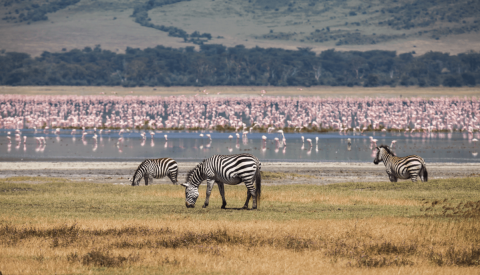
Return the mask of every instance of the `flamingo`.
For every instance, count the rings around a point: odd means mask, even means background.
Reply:
[[[397,141],[396,140],[392,140],[391,145],[390,143],[390,148],[393,148],[394,146]]]
[[[306,139],[306,140],[309,144],[311,149],[313,147],[312,142],[312,140],[311,139]]]

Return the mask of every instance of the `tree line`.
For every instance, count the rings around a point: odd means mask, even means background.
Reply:
[[[465,86],[475,86],[480,80],[480,53],[474,52],[451,55],[447,53],[431,52],[421,55],[410,53],[397,54],[393,51],[382,51],[378,50],[362,52],[358,51],[339,52],[332,49],[316,54],[309,48],[298,48],[298,50],[288,50],[276,48],[246,48],[242,45],[228,48],[217,44],[203,44],[198,51],[192,46],[180,48],[159,47],[142,49],[128,47],[125,53],[118,54],[108,50],[101,49],[100,44],[93,48],[88,47],[57,53],[44,52],[38,57],[32,57],[25,53],[12,52],[0,53],[0,85],[99,85],[132,87],[137,86],[190,86],[217,85],[300,86],[322,85],[335,86],[404,86],[417,85],[422,87],[442,85],[452,87]]]

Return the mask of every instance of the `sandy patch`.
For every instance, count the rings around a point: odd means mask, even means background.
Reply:
[[[291,173],[300,175],[276,180],[263,179],[262,183],[266,185],[297,184],[329,184],[343,182],[388,181],[384,166],[371,163],[322,162],[263,162],[261,171]],[[0,162],[0,177],[29,176],[61,177],[73,180],[87,180],[97,182],[121,184],[131,184],[128,180],[134,173],[140,162]],[[479,176],[480,164],[474,163],[427,163],[429,179],[451,178],[475,176]],[[181,183],[190,169],[194,168],[197,162],[180,162],[178,179]],[[153,184],[171,184],[168,178],[153,179]]]

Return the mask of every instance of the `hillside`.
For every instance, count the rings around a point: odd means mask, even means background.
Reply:
[[[257,46],[264,48],[273,47],[288,49],[310,48],[316,53],[333,48],[339,51],[358,50],[362,51],[376,49],[421,54],[431,51],[447,52],[454,54],[478,49],[480,45],[480,20],[476,20],[480,12],[480,2],[465,0],[452,1],[414,0],[407,1],[389,0],[342,0],[324,1],[302,0],[194,0],[190,1],[174,0],[138,0],[134,1],[118,0],[1,0],[0,4],[2,8],[0,24],[0,50],[23,52],[36,56],[40,55],[43,51],[58,52],[98,45],[105,49],[118,53],[124,52],[127,46],[141,49],[158,45],[177,48],[198,45],[203,43],[220,44],[230,47],[241,44],[249,48]]]

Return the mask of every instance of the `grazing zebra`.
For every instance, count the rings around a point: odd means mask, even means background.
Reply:
[[[150,176],[157,179],[168,176],[172,182],[172,183],[177,184],[178,167],[176,161],[170,158],[161,158],[159,159],[147,159],[142,162],[138,167],[132,179],[132,186],[138,185],[143,176],[145,181],[145,185],[148,185],[148,180]]]
[[[214,183],[217,183],[223,201],[221,209],[225,209],[226,203],[225,197],[224,184],[235,185],[244,182],[247,188],[247,198],[243,208],[247,209],[251,197],[253,197],[253,203],[252,208],[256,210],[260,203],[261,187],[261,173],[260,175],[261,164],[259,160],[254,156],[250,154],[238,154],[236,155],[215,155],[198,164],[195,168],[188,172],[186,179],[186,183],[182,184],[186,189],[186,204],[187,208],[193,208],[199,195],[198,188],[202,181],[207,180],[207,184],[206,199],[203,208],[207,207],[209,203],[209,199]]]
[[[428,181],[428,174],[425,162],[421,157],[416,155],[412,155],[404,157],[396,157],[389,147],[385,145],[380,145],[377,149],[377,153],[376,157],[373,162],[377,165],[381,161],[383,161],[386,168],[387,173],[391,182],[397,182],[398,179],[410,179],[416,183],[418,175],[423,182]]]

